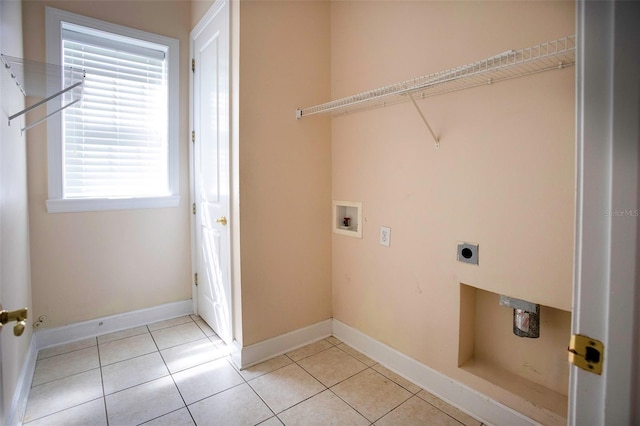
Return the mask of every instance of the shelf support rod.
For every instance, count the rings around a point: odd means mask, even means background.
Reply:
[[[435,135],[435,134],[424,115],[419,107],[416,102],[413,96],[410,92],[406,92],[412,102],[418,113],[429,131],[435,142],[435,148],[439,150],[440,144],[439,138]]]
[[[53,99],[79,86],[84,82],[80,81],[46,98],[41,100],[19,112],[9,117],[9,124],[15,118],[32,110]]]
[[[68,104],[53,112],[26,126],[22,129],[21,128],[21,132],[24,132],[36,126],[51,117],[58,114],[64,110],[65,109],[75,104],[81,100],[82,99],[76,99]]]

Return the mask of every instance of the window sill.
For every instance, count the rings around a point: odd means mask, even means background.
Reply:
[[[164,208],[174,207],[178,206],[180,199],[179,195],[168,195],[170,196],[147,197],[117,198],[98,198],[76,199],[50,199],[46,201],[48,213],[59,213],[80,212],[135,209]]]

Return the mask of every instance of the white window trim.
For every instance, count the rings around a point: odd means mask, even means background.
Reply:
[[[180,200],[178,167],[179,169],[179,40],[147,32],[48,7],[46,7],[46,62],[61,65],[62,59],[61,37],[62,21],[167,46],[168,50],[167,56],[169,75],[168,106],[168,154],[169,158],[168,171],[170,193],[166,196],[152,197],[95,198],[63,198],[63,161],[62,138],[62,120],[60,115],[50,118],[47,123],[48,153],[48,189],[47,212],[52,213],[150,208],[177,207]]]

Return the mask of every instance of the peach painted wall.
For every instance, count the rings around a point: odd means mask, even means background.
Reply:
[[[322,102],[330,98],[330,3],[326,1],[231,1],[232,84],[236,89],[232,103],[232,157],[235,165],[233,191],[240,201],[232,207],[241,221],[234,242],[237,263],[234,267],[235,338],[245,347],[331,318],[331,236],[329,231],[331,218],[331,145],[330,122],[328,117],[305,121],[295,120],[295,108],[307,103]],[[192,26],[196,25],[214,2],[198,1],[192,5]]]
[[[21,337],[16,337],[13,332],[14,323],[6,324],[0,338],[2,367],[0,388],[4,391],[0,403],[0,424],[12,424],[19,419],[20,413],[15,413],[15,418],[11,420],[7,418],[12,401],[15,397],[22,369],[28,358],[32,334],[31,320],[32,316],[32,298],[30,278],[29,234],[28,213],[26,139],[20,131],[19,117],[8,126],[8,117],[24,108],[25,99],[14,84],[6,70],[1,69],[0,108],[0,302],[5,310],[14,310],[27,307],[30,313],[26,328]],[[0,52],[9,56],[22,57],[23,53],[21,12],[20,2],[11,2],[2,0],[0,4]]]
[[[316,120],[295,120],[295,108],[329,99],[330,87],[330,6],[329,2],[303,1],[241,1],[240,5],[239,112],[239,156],[242,293],[242,310],[243,342],[245,346],[331,318],[331,236],[329,231],[331,218],[331,145],[330,122],[327,117]]]
[[[178,208],[52,214],[46,213],[47,185],[47,152],[46,123],[36,127],[27,133],[33,294],[35,316],[47,315],[45,326],[58,326],[191,298],[188,145],[188,69],[186,65],[180,71],[180,125],[179,173],[181,202]],[[45,61],[45,5],[67,11],[179,39],[181,63],[189,64],[190,3],[186,1],[45,1],[29,0],[23,3],[23,19],[25,23],[25,57],[35,60]]]
[[[214,2],[213,0],[191,0],[190,2],[191,6],[190,10],[190,18],[191,24],[190,29],[194,28],[195,26],[210,8]]]
[[[458,368],[458,349],[460,341],[460,283],[567,311],[571,310],[574,210],[574,67],[421,100],[419,105],[442,142],[438,151],[428,131],[410,102],[332,119],[332,197],[336,200],[362,201],[364,221],[363,239],[333,235],[333,317],[437,370],[544,422],[562,421],[560,417]],[[335,2],[331,3],[331,90],[334,99],[479,60],[507,51],[574,34],[574,2],[436,2]],[[457,241],[479,243],[479,267],[456,262]],[[391,227],[391,247],[378,245],[379,226]],[[483,326],[511,328],[510,320],[498,325],[489,321]],[[534,351],[545,353],[549,348],[539,343]],[[564,359],[564,348],[554,348]],[[535,356],[528,366],[536,369]],[[500,343],[509,348],[509,339]]]

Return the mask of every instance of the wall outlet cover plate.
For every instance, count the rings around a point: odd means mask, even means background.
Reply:
[[[379,241],[380,245],[388,247],[390,246],[390,234],[391,230],[389,227],[381,226],[380,229],[380,236]]]

